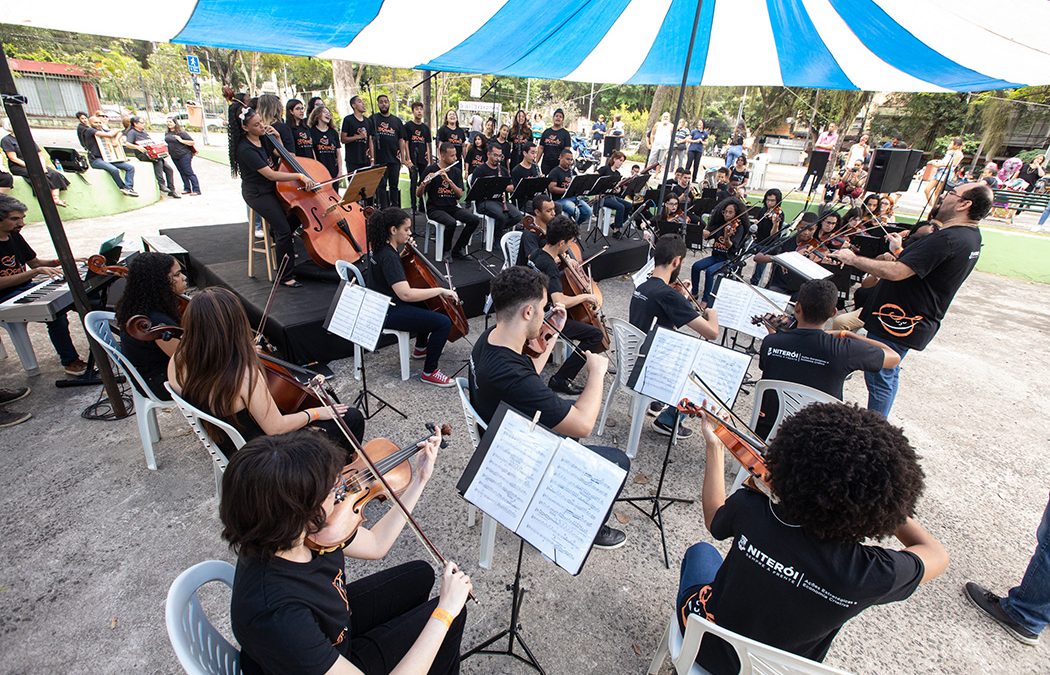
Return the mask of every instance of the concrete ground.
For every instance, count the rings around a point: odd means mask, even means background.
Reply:
[[[205,559],[234,560],[220,538],[210,460],[177,412],[161,413],[157,471],[146,470],[134,420],[87,422],[78,413],[97,399],[98,389],[55,389],[51,383],[62,374],[41,324],[30,327],[43,373],[27,379],[11,349],[0,370],[0,387],[33,386],[32,396],[10,407],[34,413],[31,421],[3,431],[0,563],[0,673],[180,673],[164,628],[164,600],[170,582],[184,569]],[[928,485],[917,518],[945,543],[953,559],[948,571],[905,602],[869,610],[841,630],[826,663],[856,672],[1037,673],[1050,671],[1050,638],[1035,648],[1020,645],[970,607],[960,594],[963,582],[974,579],[1001,593],[1018,582],[1034,547],[1034,534],[1047,497],[1046,461],[1049,369],[1044,347],[1050,337],[1050,290],[1044,285],[1027,284],[978,272],[964,286],[930,348],[907,356],[892,422],[901,425],[921,454]],[[549,673],[643,673],[666,626],[677,584],[677,561],[691,542],[709,540],[698,503],[666,511],[672,569],[663,568],[658,532],[633,509],[616,507],[630,539],[621,550],[595,551],[578,577],[572,577],[532,552],[525,560],[526,597],[521,620],[529,644]],[[445,451],[417,510],[420,522],[444,553],[471,571],[481,605],[470,607],[465,649],[506,626],[517,540],[500,530],[494,570],[477,568],[480,527],[466,527],[467,507],[453,489],[471,453],[456,392],[399,380],[395,350],[383,349],[369,360],[369,384],[411,416],[406,422],[387,410],[368,422],[367,437],[384,436],[402,442],[420,436],[424,420],[448,420],[457,430],[453,445]],[[228,222],[245,217],[236,184],[221,165],[197,160],[204,197],[165,202],[134,213],[68,224],[75,251],[86,254],[111,233],[126,231],[129,239],[165,227]],[[667,493],[699,498],[704,455],[698,439],[681,442],[673,451]],[[665,439],[646,431],[624,494],[646,494],[654,490]],[[350,579],[425,555],[411,534],[404,533],[386,561],[349,563]],[[603,442],[622,446],[629,426],[626,394],[616,395]],[[626,317],[631,281],[619,277],[602,283],[609,316]],[[464,673],[529,673],[507,658],[484,656],[464,661]],[[205,589],[205,606],[226,633],[227,591]],[[346,401],[358,391],[347,362],[335,362],[337,389]],[[470,345],[462,340],[447,347],[442,366],[452,372],[468,357]],[[24,232],[41,253],[50,252],[46,230],[34,225]],[[847,381],[846,400],[865,401],[862,377]],[[741,395],[737,409],[746,419],[753,401]],[[482,319],[472,320],[472,336],[482,331]],[[87,345],[81,332],[74,333],[78,346]]]

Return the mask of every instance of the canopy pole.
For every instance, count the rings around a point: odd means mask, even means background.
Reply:
[[[681,117],[689,71],[702,5],[702,0],[697,0],[695,15],[685,61],[680,89],[671,134],[671,145],[664,163],[664,172],[660,187],[657,207],[658,213],[664,202],[666,186],[669,174],[670,163],[679,121]]]
[[[21,148],[29,179],[49,232],[82,325],[86,315],[90,310],[89,301],[56,206],[50,196],[50,189],[23,106],[27,99],[18,95],[5,50],[0,43],[0,94],[16,140]],[[89,339],[88,343],[100,374],[105,391],[110,401],[115,417],[122,418],[128,415],[107,355],[93,340]]]

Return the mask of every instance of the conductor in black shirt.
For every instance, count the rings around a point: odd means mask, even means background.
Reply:
[[[488,200],[477,202],[476,207],[478,213],[492,217],[495,221],[495,236],[497,240],[504,232],[518,224],[522,218],[522,214],[514,205],[509,203],[508,193],[513,192],[513,185],[506,169],[503,154],[503,149],[499,144],[491,143],[487,150],[487,161],[476,169],[472,175],[473,180],[492,177],[506,177],[506,190],[501,200]]]
[[[456,156],[456,146],[448,142],[441,142],[438,149],[438,163],[428,166],[416,190],[417,197],[427,193],[426,208],[427,216],[445,228],[444,235],[443,253],[447,254],[451,253],[455,257],[466,257],[470,237],[481,223],[481,218],[459,203],[464,193],[462,167]],[[465,226],[459,237],[457,246],[453,247],[453,239],[457,222],[463,222]]]
[[[561,215],[554,218],[548,226],[546,244],[530,256],[530,265],[544,274],[548,280],[549,303],[563,306],[568,309],[586,302],[598,305],[598,298],[593,294],[566,295],[563,291],[559,262],[571,243],[578,235],[577,227],[567,216]],[[563,337],[569,340],[578,340],[577,348],[548,382],[551,389],[564,394],[580,395],[585,389],[572,382],[586,363],[580,352],[598,353],[602,351],[602,333],[597,327],[569,318],[561,332]]]
[[[545,351],[532,359],[523,353],[525,341],[538,337],[543,326],[545,308],[548,304],[547,281],[542,274],[529,267],[513,266],[502,271],[492,280],[490,288],[497,324],[478,338],[471,355],[471,398],[477,412],[486,423],[491,420],[501,401],[530,418],[540,412],[539,422],[557,433],[574,438],[583,438],[591,435],[601,407],[604,376],[608,367],[608,358],[586,351],[587,384],[575,402],[563,399],[543,383],[540,375],[554,348],[556,340],[549,340]],[[604,524],[593,545],[600,548],[617,548],[625,542],[626,534]],[[609,447],[589,447],[595,452],[629,471],[630,461],[622,451]],[[564,307],[555,304],[552,312],[564,315]]]
[[[404,134],[404,126],[401,119],[389,114],[390,104],[389,99],[385,94],[377,97],[376,102],[379,110],[370,117],[371,133],[373,134],[374,164],[386,166],[386,171],[378,189],[378,200],[381,207],[391,206],[400,207],[399,179],[401,164],[408,159],[402,156],[402,138]]]

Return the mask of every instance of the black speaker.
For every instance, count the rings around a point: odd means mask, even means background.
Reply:
[[[923,157],[922,151],[910,149],[880,148],[875,149],[867,182],[865,186],[865,192],[889,193],[906,191],[909,187],[914,173],[918,169]]]

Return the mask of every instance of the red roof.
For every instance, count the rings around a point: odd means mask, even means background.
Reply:
[[[12,70],[18,72],[39,73],[85,77],[88,75],[83,69],[75,65],[70,64],[38,61],[12,58],[9,62]]]

